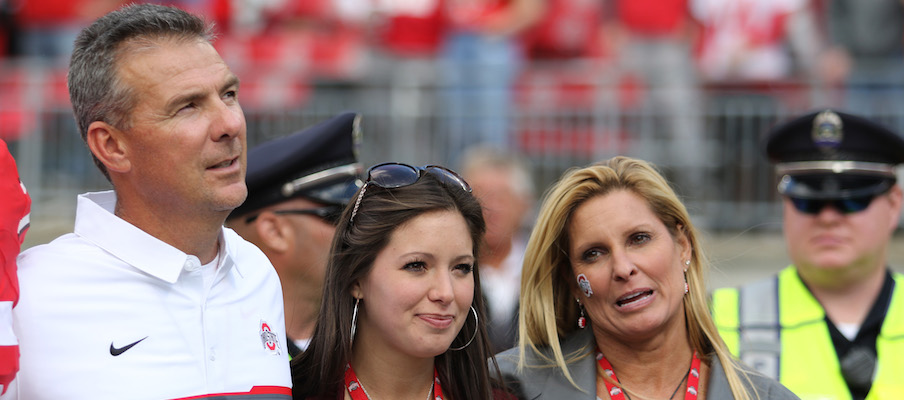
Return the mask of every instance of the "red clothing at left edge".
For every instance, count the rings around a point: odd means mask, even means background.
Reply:
[[[12,329],[12,308],[18,300],[18,286],[16,260],[29,225],[29,216],[31,200],[20,181],[15,162],[10,153],[5,142],[0,140],[0,210],[0,378],[1,394],[5,391],[18,370],[19,351],[17,341]]]

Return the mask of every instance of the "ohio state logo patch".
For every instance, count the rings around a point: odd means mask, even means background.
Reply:
[[[269,325],[266,321],[261,320],[260,327],[260,335],[261,339],[264,349],[274,355],[279,355],[280,353],[279,339],[277,334],[272,331]]]

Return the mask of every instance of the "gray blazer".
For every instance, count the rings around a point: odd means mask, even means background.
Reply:
[[[505,381],[523,399],[540,399],[563,400],[579,399],[596,400],[596,359],[591,355],[595,348],[592,331],[588,329],[579,331],[566,338],[561,344],[563,353],[567,356],[577,352],[588,355],[568,365],[569,371],[580,389],[570,383],[558,367],[525,367],[520,375],[516,371],[518,360],[518,349],[514,348],[498,354],[496,358]],[[778,382],[750,370],[746,370],[761,400],[799,400],[799,398]],[[733,399],[724,371],[718,357],[711,357],[712,362],[706,396],[710,399]],[[526,356],[527,365],[543,365],[548,364],[537,354],[529,351]],[[547,356],[552,357],[551,352],[544,352]]]

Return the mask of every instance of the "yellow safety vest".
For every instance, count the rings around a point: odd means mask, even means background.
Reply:
[[[825,319],[825,311],[805,286],[793,266],[789,266],[773,277],[738,288],[719,289],[714,292],[712,301],[714,320],[723,339],[733,354],[752,367],[778,380],[803,400],[851,400],[851,395],[840,371],[840,366]],[[877,339],[878,360],[872,385],[866,400],[889,400],[904,399],[904,285],[904,275],[893,274],[895,285],[890,304]]]

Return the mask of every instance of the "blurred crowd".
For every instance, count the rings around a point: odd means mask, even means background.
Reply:
[[[898,105],[899,79],[904,2],[895,1],[717,0],[185,0],[165,6],[108,0],[41,2],[2,0],[6,63],[0,63],[0,129],[16,96],[42,97],[27,80],[34,77],[71,106],[80,138],[111,189],[78,195],[73,232],[18,253],[31,223],[31,195],[17,169],[43,177],[42,150],[12,153],[0,139],[0,194],[18,201],[0,202],[0,229],[0,400],[161,398],[363,399],[382,398],[483,399],[675,398],[795,400],[800,399],[879,400],[904,398],[904,296],[900,295],[904,277],[887,266],[890,239],[900,224],[904,193],[896,177],[904,160],[904,136],[884,125],[815,100],[822,108],[771,127],[759,149],[774,167],[784,232],[790,265],[769,278],[711,292],[706,286],[710,263],[701,233],[681,197],[699,197],[714,148],[707,148],[707,105],[720,101],[708,86],[835,85],[850,108]],[[533,215],[536,188],[528,159],[508,136],[519,104],[511,101],[526,70],[576,61],[595,84],[593,112],[618,114],[621,97],[599,93],[624,85],[643,89],[645,111],[654,114],[673,141],[644,147],[644,137],[631,138],[652,162],[622,154],[581,167],[577,160],[545,191]],[[346,112],[297,132],[253,145],[247,108],[295,107],[305,100],[307,86],[338,84],[359,88],[385,81],[389,87],[430,85],[442,116],[420,135],[437,135],[453,156],[419,167],[403,162],[381,162],[365,170],[359,154],[379,151],[363,142],[362,117],[368,113]],[[12,97],[4,84],[11,70],[27,81]],[[413,100],[389,112],[413,116],[422,105]],[[685,173],[672,180],[659,170],[664,163]],[[217,23],[219,40],[208,23],[185,9]],[[329,103],[320,92],[311,103]]]
[[[801,0],[506,0],[491,2],[467,0],[172,0],[156,2],[179,6],[216,22],[220,36],[218,47],[231,62],[252,64],[264,70],[273,66],[294,69],[303,83],[315,80],[358,81],[374,74],[381,61],[431,60],[494,65],[494,71],[482,77],[498,82],[515,81],[525,61],[589,59],[605,62],[623,72],[618,79],[625,85],[671,85],[670,80],[681,80],[684,86],[715,82],[767,82],[801,78],[835,84],[848,81],[862,83],[867,76],[879,80],[894,73],[901,61],[904,8],[901,1]],[[0,0],[0,58],[27,56],[67,60],[75,34],[91,20],[123,4],[124,0]],[[442,72],[451,81],[468,76],[466,70]]]
[[[182,8],[213,21],[219,36],[214,46],[242,81],[241,102],[246,112],[296,111],[326,103],[325,92],[339,88],[341,109],[361,109],[350,104],[370,104],[345,89],[378,89],[385,93],[401,88],[415,94],[390,115],[422,115],[434,120],[429,130],[439,132],[437,147],[446,149],[448,161],[455,166],[465,148],[478,143],[545,154],[551,149],[574,155],[594,152],[600,131],[608,134],[605,148],[678,167],[690,177],[681,187],[701,187],[706,167],[697,160],[715,160],[706,142],[707,116],[729,114],[719,106],[736,93],[759,97],[769,110],[804,110],[816,103],[878,118],[892,126],[904,128],[897,105],[904,102],[904,2],[897,0],[502,0],[154,0]],[[121,0],[0,0],[0,136],[12,141],[36,129],[35,108],[69,110],[65,71],[75,34],[91,20],[125,3]],[[650,120],[675,146],[646,146],[638,133]],[[623,115],[655,116],[630,126],[600,126],[598,115],[612,115],[616,125]],[[33,66],[36,59],[56,68],[38,71]],[[34,82],[41,82],[42,99],[35,101]],[[831,88],[828,94],[816,94],[819,88]]]
[[[452,148],[476,142],[506,145],[507,119],[515,103],[536,102],[542,95],[519,89],[541,80],[569,94],[553,101],[558,105],[572,102],[583,108],[600,98],[584,94],[591,86],[612,88],[606,107],[630,108],[640,102],[653,103],[658,114],[667,115],[672,128],[689,148],[698,146],[691,135],[702,130],[696,115],[704,99],[701,91],[707,87],[757,89],[800,83],[845,89],[831,104],[857,112],[882,112],[904,97],[893,85],[901,83],[904,28],[904,3],[898,0],[855,1],[849,0],[445,0],[172,0],[155,2],[178,6],[214,22],[218,31],[217,49],[243,80],[243,106],[247,109],[299,109],[310,102],[314,86],[335,84],[362,86],[406,84],[444,88],[442,101],[452,117],[448,128]],[[64,68],[76,33],[91,20],[127,2],[123,0],[0,0],[0,59],[43,59]],[[545,67],[589,62],[589,67],[576,69]],[[66,90],[56,90],[58,104],[67,104]],[[4,73],[14,81],[18,71]]]

